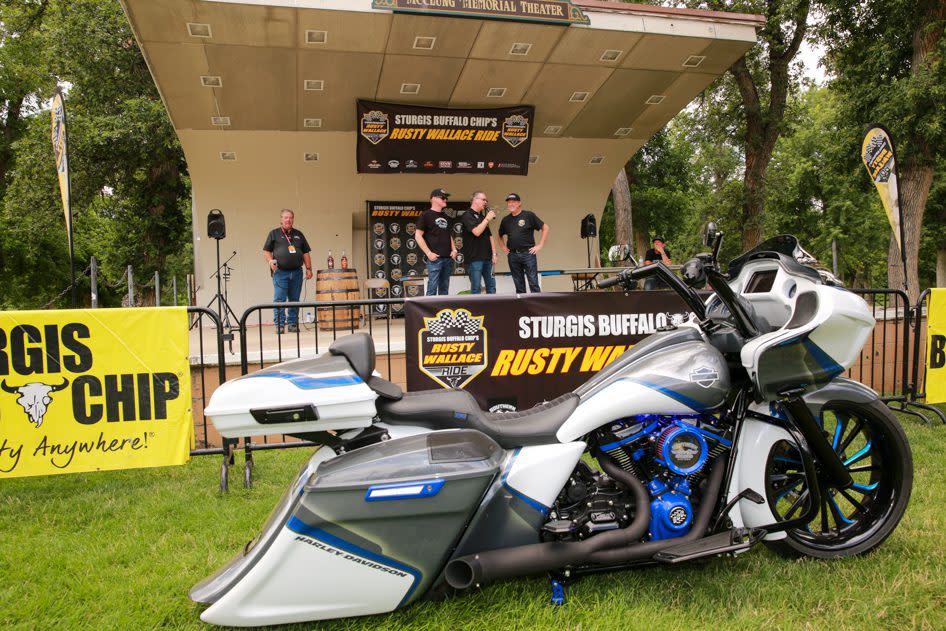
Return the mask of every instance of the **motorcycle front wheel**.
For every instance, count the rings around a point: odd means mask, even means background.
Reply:
[[[820,502],[817,515],[804,527],[788,530],[786,539],[767,543],[777,552],[787,556],[804,556],[827,559],[859,555],[874,549],[892,533],[906,510],[912,489],[913,466],[911,449],[902,428],[890,410],[880,400],[869,403],[831,402],[822,411],[820,421],[825,435],[853,478],[855,484],[845,489],[838,489],[821,479],[817,480]],[[809,482],[804,473],[798,450],[793,443],[781,441],[772,446],[766,465],[766,496],[773,513],[781,520],[796,518],[809,508],[811,500]]]

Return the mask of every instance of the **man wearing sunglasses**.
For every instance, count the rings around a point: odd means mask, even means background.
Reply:
[[[428,276],[426,295],[448,295],[450,278],[457,255],[457,251],[449,229],[449,220],[443,212],[450,194],[442,188],[431,190],[430,200],[431,208],[423,212],[417,224],[415,235],[416,242],[426,257]]]

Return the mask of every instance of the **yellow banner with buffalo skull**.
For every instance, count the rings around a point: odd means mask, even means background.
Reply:
[[[155,308],[0,312],[0,478],[136,468],[183,464],[188,461],[193,435],[186,307]]]

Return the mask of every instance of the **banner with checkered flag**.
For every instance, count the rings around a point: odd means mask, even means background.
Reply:
[[[468,309],[442,309],[433,317],[423,317],[424,327],[418,332],[421,352],[420,369],[445,388],[462,388],[485,369],[487,361],[487,332],[483,325],[485,316],[473,316]]]

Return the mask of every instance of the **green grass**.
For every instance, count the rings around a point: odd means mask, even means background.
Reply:
[[[548,581],[542,577],[508,581],[438,603],[425,603],[393,614],[297,626],[292,628],[343,629],[704,629],[946,629],[946,426],[928,428],[908,419],[904,421],[914,452],[916,475],[913,496],[905,518],[889,540],[872,555],[839,561],[785,560],[760,547],[738,558],[718,559],[676,567],[654,567],[587,578],[568,588],[566,606],[550,607]],[[200,456],[184,467],[2,481],[0,491],[0,627],[22,629],[107,629],[200,628],[199,608],[186,597],[190,586],[225,563],[257,530],[307,455],[303,450],[257,453],[256,487],[245,491],[232,474],[233,490],[224,497],[217,492],[219,459]]]

